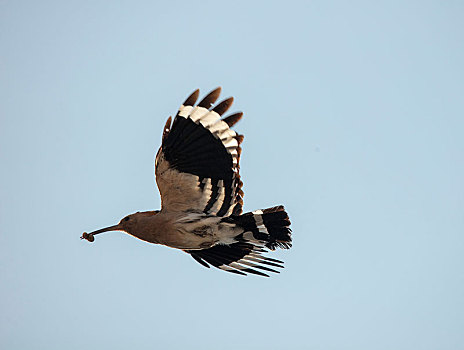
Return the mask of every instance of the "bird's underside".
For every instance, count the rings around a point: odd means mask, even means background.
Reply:
[[[283,268],[283,261],[262,256],[269,249],[283,248],[287,249],[291,247],[291,237],[290,220],[282,205],[275,207],[242,214],[243,198],[242,183],[239,172],[242,137],[230,128],[241,119],[243,113],[236,113],[221,119],[222,115],[230,108],[234,98],[229,98],[213,106],[219,96],[221,89],[217,88],[196,104],[199,94],[199,90],[194,91],[181,106],[171,125],[171,116],[163,129],[162,144],[156,156],[155,165],[156,181],[160,191],[162,207],[161,211],[138,213],[127,216],[117,225],[88,234],[84,233],[83,238],[93,241],[93,234],[111,230],[121,230],[146,241],[164,245],[183,250],[205,267],[213,266],[229,272],[245,275],[247,272],[264,276],[269,276],[264,272],[278,272],[277,268]]]

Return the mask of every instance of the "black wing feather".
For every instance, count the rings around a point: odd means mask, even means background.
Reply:
[[[263,264],[276,267],[283,268],[281,261],[264,257],[258,254],[266,251],[251,244],[252,243],[239,242],[229,245],[217,245],[207,249],[199,250],[186,250],[187,253],[191,254],[194,259],[204,265],[204,262],[208,263],[217,268],[230,272],[240,271],[241,273],[246,272],[268,277],[268,275],[253,269],[255,268],[270,272],[279,273],[279,271],[261,265]]]

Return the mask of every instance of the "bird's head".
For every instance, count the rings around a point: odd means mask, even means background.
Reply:
[[[137,227],[140,227],[142,222],[147,218],[159,213],[159,211],[149,211],[147,212],[138,212],[125,216],[118,224],[97,230],[90,233],[84,232],[80,239],[85,239],[91,242],[95,241],[94,240],[94,236],[101,233],[111,231],[123,231],[130,234],[135,234],[137,231]]]

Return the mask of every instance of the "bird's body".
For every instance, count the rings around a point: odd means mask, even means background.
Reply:
[[[151,211],[147,212],[139,212],[130,216],[129,222],[125,226],[125,231],[130,234],[138,238],[148,242],[185,250],[193,250],[209,248],[220,242],[224,243],[231,237],[238,234],[239,230],[229,223],[225,222],[221,222],[222,218],[201,213],[175,212],[158,212]]]
[[[204,266],[212,265],[223,270],[240,274],[247,272],[267,276],[256,269],[274,272],[279,272],[269,267],[282,267],[283,262],[262,256],[267,248],[273,250],[278,247],[287,249],[291,247],[291,237],[290,222],[287,214],[282,206],[242,214],[243,199],[242,182],[239,174],[240,144],[244,138],[229,128],[241,119],[242,113],[237,113],[221,119],[221,115],[228,110],[234,99],[229,98],[210,108],[219,96],[220,87],[207,95],[199,104],[195,106],[199,91],[195,91],[180,108],[172,125],[169,117],[163,132],[162,144],[156,156],[155,165],[156,181],[161,194],[162,209],[158,211],[139,212],[126,216],[116,225],[96,231],[90,234],[85,233],[82,237],[92,241],[95,234],[115,230],[121,230],[145,241],[183,250]]]

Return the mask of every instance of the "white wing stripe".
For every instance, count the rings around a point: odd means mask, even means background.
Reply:
[[[208,126],[208,130],[212,133],[216,135],[216,136],[221,134],[229,128],[229,127],[226,123],[221,120],[218,121],[212,125]]]
[[[236,139],[234,138],[230,138],[226,140],[222,140],[221,138],[223,145],[227,148],[229,148],[238,147],[238,143]]]
[[[195,122],[196,122],[202,118],[203,116],[209,112],[209,110],[203,107],[196,106],[192,111],[189,116],[189,118]]]
[[[209,128],[209,126],[211,126],[215,124],[220,118],[219,114],[217,112],[211,111],[210,112],[202,116],[200,120],[199,121],[201,124],[211,132],[211,131]]]
[[[229,138],[233,138],[237,135],[236,134],[233,130],[229,129],[228,129],[224,131],[219,135],[218,135],[221,140],[224,140]]]
[[[184,106],[182,105],[179,110],[178,115],[179,116],[186,118],[188,117],[193,108],[192,106]]]
[[[224,201],[225,197],[225,189],[224,185],[223,180],[219,180],[217,185],[218,187],[218,194],[213,205],[209,211],[209,213],[214,214],[216,214],[220,209]]]
[[[211,180],[210,178],[206,178],[202,180],[205,185],[203,189],[203,194],[201,199],[200,208],[205,208],[212,193],[212,187]]]

